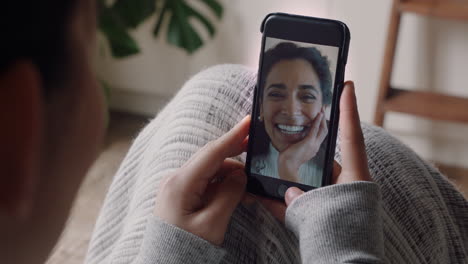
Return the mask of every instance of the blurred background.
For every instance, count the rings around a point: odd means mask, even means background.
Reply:
[[[313,0],[296,0],[292,1],[270,0],[255,0],[219,1],[224,9],[223,16],[219,19],[199,0],[186,1],[195,6],[212,21],[217,30],[212,40],[197,20],[192,23],[199,31],[205,41],[204,45],[190,55],[183,49],[170,44],[164,36],[154,39],[152,32],[157,18],[155,14],[129,33],[138,41],[141,53],[124,58],[115,58],[108,52],[101,52],[97,59],[97,74],[111,86],[111,109],[150,116],[154,116],[163,104],[174,95],[187,79],[194,74],[210,66],[223,63],[236,63],[250,66],[253,70],[257,68],[261,41],[260,25],[266,14],[277,11],[336,19],[346,22],[351,31],[351,41],[346,78],[355,81],[361,118],[365,122],[372,122],[377,96],[392,1],[388,0]],[[411,89],[439,90],[445,93],[468,96],[468,23],[427,17],[414,14],[405,14],[402,18],[392,80],[393,84]],[[468,126],[421,120],[417,118],[396,114],[389,114],[385,124],[386,128],[414,148],[425,158],[455,165],[464,165],[468,158]]]
[[[159,111],[192,75],[212,65],[230,63],[246,65],[257,71],[261,41],[260,25],[264,17],[270,12],[283,12],[341,20],[347,24],[351,32],[351,42],[345,78],[355,82],[360,115],[363,122],[373,123],[375,113],[393,0],[254,0],[185,0],[152,0],[145,3],[156,11],[139,16],[145,18],[132,27],[126,27],[126,33],[134,42],[127,40],[126,45],[118,46],[113,21],[123,22],[114,16],[101,23],[101,30],[98,35],[99,45],[95,63],[98,76],[105,85],[109,96],[110,122],[107,142],[102,154],[87,177],[78,198],[68,227],[48,263],[81,263],[98,212],[112,177],[138,131]],[[405,13],[401,18],[391,84],[405,89],[431,91],[468,98],[468,21],[445,19],[412,13]],[[468,172],[468,124],[437,121],[392,112],[386,114],[384,128],[412,148],[425,159],[440,166],[463,191],[467,191]],[[200,37],[195,42],[185,39],[179,34],[181,29],[171,21],[174,10],[181,10],[180,2],[193,8],[203,19],[196,14],[186,19]],[[133,3],[146,1],[123,1],[120,7],[120,12],[134,8]],[[101,2],[105,8],[111,8],[118,1]],[[161,19],[161,14],[165,9],[167,14]],[[156,27],[158,36],[153,35]],[[466,0],[453,0],[460,3]],[[464,109],[468,112],[468,103]]]

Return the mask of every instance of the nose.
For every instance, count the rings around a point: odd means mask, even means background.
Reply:
[[[292,116],[300,115],[301,111],[301,102],[294,97],[289,97],[284,103],[282,107],[282,112],[287,115]]]

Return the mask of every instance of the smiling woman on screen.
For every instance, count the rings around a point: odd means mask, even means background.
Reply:
[[[252,169],[254,173],[319,187],[322,182],[322,174],[325,155],[326,137],[328,133],[327,120],[325,113],[326,106],[330,105],[332,93],[331,89],[332,83],[328,60],[315,47],[300,47],[293,43],[287,42],[282,42],[266,52],[263,59],[264,74],[260,86],[260,112],[258,118],[261,124],[258,135],[266,138],[261,146],[255,146],[252,162]]]

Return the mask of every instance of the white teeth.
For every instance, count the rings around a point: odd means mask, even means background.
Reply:
[[[278,124],[278,128],[284,133],[289,134],[293,134],[301,132],[305,129],[305,126],[293,126]]]

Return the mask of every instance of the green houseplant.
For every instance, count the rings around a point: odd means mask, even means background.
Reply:
[[[198,21],[209,34],[212,38],[215,33],[215,28],[212,22],[201,12],[193,7],[188,3],[196,0],[112,0],[112,2],[105,0],[98,0],[98,27],[107,40],[112,56],[116,58],[124,58],[139,53],[140,49],[137,42],[132,37],[130,32],[152,16],[156,15],[156,21],[152,34],[156,37],[160,37],[164,21],[168,21],[167,25],[166,36],[168,43],[184,50],[190,55],[203,45],[203,41],[199,34],[194,28],[190,21],[194,19]],[[221,19],[223,14],[223,6],[216,0],[197,0],[199,4],[203,4],[214,14],[217,19]],[[100,82],[105,95],[107,105],[109,105],[111,90],[109,84],[102,80]],[[106,116],[106,123],[108,126],[109,120],[109,115]]]
[[[203,45],[203,41],[199,34],[189,20],[196,19],[204,28],[212,38],[215,33],[215,28],[210,20],[204,15],[189,4],[189,0],[116,0],[110,4],[105,0],[98,0],[99,16],[99,29],[107,39],[113,56],[117,58],[121,58],[133,55],[140,52],[139,46],[129,33],[147,19],[156,14],[157,18],[156,23],[154,26],[153,34],[156,38],[161,35],[163,23],[167,20],[167,40],[170,44],[181,48],[190,54],[194,52]],[[202,4],[209,8],[219,20],[223,14],[223,6],[216,0],[197,0]]]

